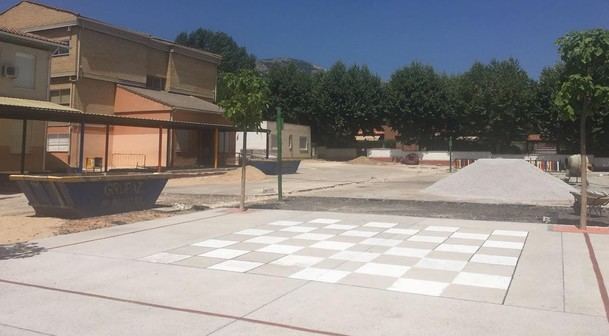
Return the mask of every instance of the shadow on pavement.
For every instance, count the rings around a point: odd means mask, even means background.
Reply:
[[[36,243],[22,243],[8,244],[0,245],[0,260],[5,260],[23,258],[27,258],[35,256],[47,250]]]

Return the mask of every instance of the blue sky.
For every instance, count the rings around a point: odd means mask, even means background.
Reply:
[[[327,67],[339,59],[347,63],[366,64],[383,78],[388,79],[393,71],[415,60],[432,65],[438,70],[449,73],[464,72],[475,61],[487,62],[494,58],[516,57],[533,78],[537,78],[543,67],[554,64],[558,58],[554,41],[566,32],[597,27],[609,28],[609,0],[469,0],[369,1],[351,0],[260,0],[256,1],[218,0],[41,0],[44,3],[76,11],[99,20],[173,40],[178,33],[203,27],[228,33],[259,58],[280,57],[294,57]],[[5,7],[18,1],[0,0],[0,7]]]

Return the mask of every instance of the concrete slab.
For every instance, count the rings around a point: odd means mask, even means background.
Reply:
[[[563,233],[563,253],[565,274],[564,275],[564,291],[565,311],[570,312],[602,316],[606,316],[598,288],[598,284],[593,269],[583,234],[575,234]]]
[[[392,292],[354,287],[330,285],[312,282],[281,298],[248,316],[275,322],[288,323],[299,323],[316,329],[327,330],[350,335],[525,335],[605,335],[609,332],[609,325],[603,317],[570,314],[500,305]]]
[[[46,239],[35,243],[49,248],[32,257],[0,260],[0,335],[3,329],[65,335],[154,334],[203,334],[300,335],[306,328],[321,333],[370,334],[463,335],[492,334],[603,335],[609,331],[582,235],[564,234],[548,232],[546,225],[522,223],[436,219],[350,213],[258,210],[242,213],[229,210],[216,210]],[[416,247],[401,246],[412,236],[423,232],[431,237],[448,237],[461,233],[472,233],[486,236],[456,236],[451,243],[479,246],[490,240],[525,244],[518,265],[494,265],[520,255],[520,250],[502,246],[481,248],[474,252],[492,256],[479,259],[487,264],[450,256],[464,252],[455,247],[434,251],[441,243],[409,242],[426,245],[426,255],[384,254],[391,249],[413,252]],[[305,233],[326,232],[330,242],[342,232],[369,229],[375,236],[350,236],[349,242],[338,240],[330,244],[345,250],[327,250],[310,246],[327,240],[302,240],[296,245],[299,226],[315,228]],[[208,240],[235,240],[217,249],[240,249],[250,252],[221,259],[198,256],[216,248],[191,245]],[[387,290],[388,287],[425,292],[424,281],[441,283],[440,298]],[[278,232],[286,233],[286,240],[279,243],[243,242],[253,238],[265,238]],[[438,260],[431,264],[436,268],[416,268],[429,252]],[[601,247],[597,256],[603,270],[607,269],[607,248]],[[296,249],[277,248],[270,252],[257,251],[269,245],[290,245]],[[208,269],[221,262],[233,262],[228,271]],[[515,274],[504,305],[505,286],[514,269]],[[607,238],[593,237],[593,244],[607,246]],[[360,244],[366,240],[378,245]],[[320,283],[309,279],[337,283]]]
[[[563,253],[562,244],[562,234],[553,232],[531,232],[529,235],[516,269],[511,286],[505,299],[505,304],[510,305],[531,307],[556,311],[564,311]]]

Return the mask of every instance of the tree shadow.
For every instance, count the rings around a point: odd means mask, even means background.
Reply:
[[[27,242],[23,243],[7,244],[0,245],[0,260],[4,260],[25,258],[29,258],[37,255],[41,253],[46,251],[46,248],[38,246],[38,243],[32,243]]]

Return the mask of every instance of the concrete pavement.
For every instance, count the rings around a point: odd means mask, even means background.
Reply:
[[[605,310],[583,235],[548,231],[548,225],[526,223],[437,219],[359,214],[271,210],[251,210],[241,214],[224,208],[145,222],[49,238],[21,247],[21,252],[34,251],[29,258],[7,253],[0,258],[0,335],[165,335],[169,334],[190,335],[304,335],[308,334],[391,335],[479,335],[607,335],[609,331]],[[348,246],[347,258],[334,263],[322,256],[324,267],[345,278],[338,280],[325,277],[311,280],[290,276],[292,266],[281,267],[275,262],[291,251],[251,252],[238,256],[225,256],[213,262],[218,253],[252,249],[256,240],[285,239],[272,247],[299,246],[299,252],[315,250],[296,237],[305,233],[329,236],[335,245],[324,247],[327,241],[308,241],[319,247],[309,258],[296,258],[308,261],[327,247]],[[454,282],[435,296],[384,289],[384,283],[410,278]],[[404,263],[405,274],[364,278],[356,273],[362,269],[362,256]],[[445,270],[455,265],[465,266],[466,273],[502,274],[487,279],[510,278],[508,288],[499,290],[494,282],[472,283],[466,286],[453,284],[463,270]],[[609,267],[609,235],[590,235],[605,281]],[[413,258],[384,254],[394,248],[407,253],[425,250],[436,259],[441,258],[445,261],[428,268]],[[213,269],[215,263],[247,260],[259,268],[239,272]],[[482,235],[477,251],[445,252],[440,247],[471,246]],[[470,254],[495,255],[491,265],[472,262]],[[373,241],[344,234],[347,230],[375,236]],[[227,248],[208,248],[210,243],[233,241]],[[498,265],[515,261],[517,266]]]

